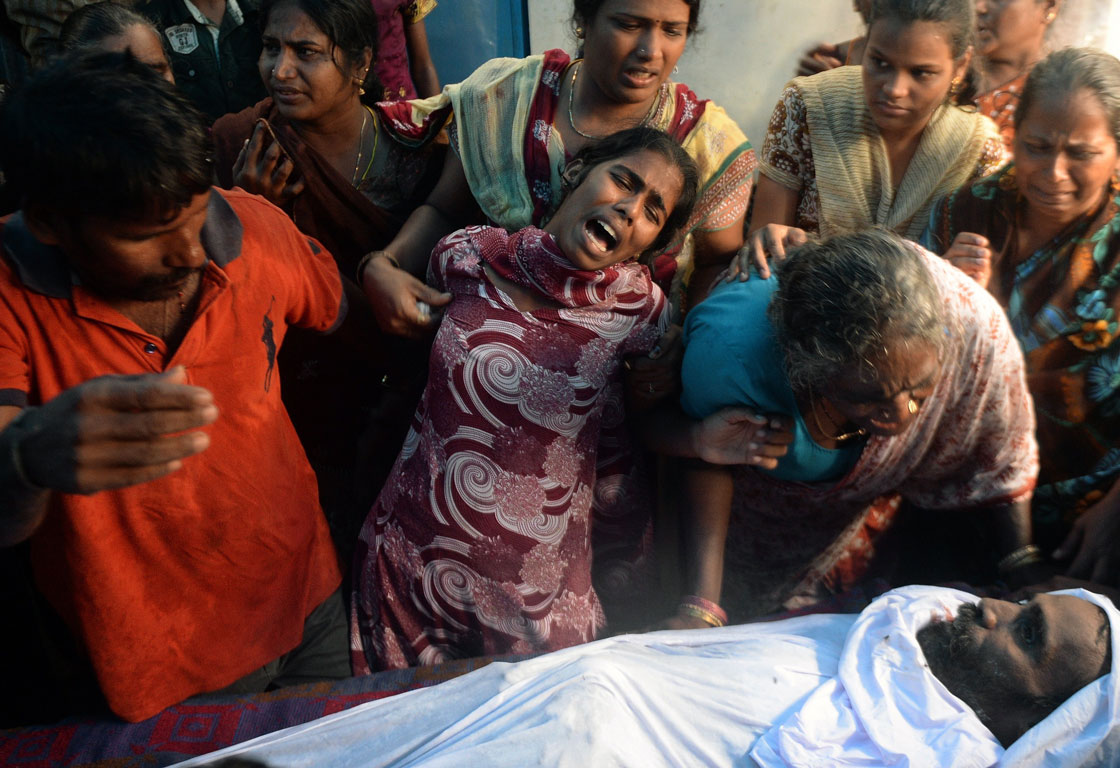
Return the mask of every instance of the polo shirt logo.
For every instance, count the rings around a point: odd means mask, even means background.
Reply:
[[[277,349],[273,334],[274,323],[270,316],[275,301],[275,297],[273,294],[269,308],[264,315],[262,321],[263,332],[261,339],[265,346],[268,364],[265,376],[264,385],[265,392],[269,392],[275,364]]]
[[[172,49],[175,53],[184,55],[189,54],[199,47],[199,40],[195,25],[188,23],[177,25],[165,29],[165,34],[168,39]]]

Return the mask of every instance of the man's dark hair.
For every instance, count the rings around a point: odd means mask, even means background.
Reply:
[[[38,73],[6,100],[0,119],[0,165],[11,193],[24,209],[35,206],[73,216],[101,216],[110,218],[169,219],[212,184],[211,149],[205,117],[172,85],[129,53],[80,52],[63,57]]]
[[[699,171],[694,161],[674,139],[661,130],[640,126],[615,133],[584,146],[570,162],[583,164],[578,179],[572,186],[577,186],[591,169],[603,163],[644,150],[653,152],[662,156],[678,169],[682,177],[682,188],[675,206],[666,219],[658,236],[645,255],[656,254],[665,249],[685,226],[690,218],[699,194]],[[565,187],[564,198],[571,188]]]
[[[138,25],[151,29],[164,47],[164,38],[148,18],[130,8],[112,0],[103,1],[82,6],[69,15],[63,24],[59,34],[59,42],[62,50],[69,51],[93,46],[108,38],[123,35],[129,28]]]

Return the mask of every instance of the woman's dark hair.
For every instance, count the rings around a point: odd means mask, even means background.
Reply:
[[[43,69],[6,98],[0,117],[0,163],[11,191],[21,202],[21,207],[38,206],[73,216],[101,216],[114,219],[170,217],[212,186],[211,150],[207,120],[180,91],[130,53],[76,52],[62,57]]]
[[[593,22],[605,0],[573,0],[573,13],[571,18],[573,27],[587,27]],[[682,0],[689,8],[689,21],[687,27],[687,31],[689,35],[693,34],[696,30],[698,23],[700,11],[701,0]]]
[[[901,343],[929,344],[940,352],[947,338],[940,294],[917,248],[890,231],[874,229],[804,244],[776,267],[778,286],[768,310],[779,346],[784,351],[787,374],[796,391],[822,390],[838,376],[853,365],[868,370],[890,345]]]
[[[1014,115],[1014,123],[1017,130],[1030,108],[1035,102],[1052,95],[1071,95],[1080,90],[1088,90],[1098,99],[1106,113],[1112,135],[1120,147],[1120,60],[1109,54],[1093,48],[1067,48],[1051,54],[1036,64],[1030,72]]]
[[[975,51],[975,36],[976,22],[974,0],[873,0],[868,31],[880,20],[892,19],[908,25],[918,22],[929,22],[941,25],[946,28],[953,58],[958,61],[971,50]],[[973,56],[960,88],[952,97],[957,104],[970,104],[975,97],[982,77]]]
[[[132,26],[139,25],[149,27],[163,46],[163,38],[149,19],[130,8],[109,0],[80,7],[68,16],[61,28],[59,40],[62,51],[69,51],[94,45],[105,39],[122,35]]]
[[[381,99],[382,89],[374,70],[378,55],[378,32],[377,19],[370,0],[262,0],[260,10],[260,20],[262,32],[266,28],[272,11],[278,6],[291,4],[303,11],[332,44],[332,59],[335,50],[339,51],[343,63],[350,67],[359,60],[366,49],[371,51],[371,64],[362,85],[367,93],[367,100],[372,102]]]
[[[665,220],[657,238],[643,256],[656,254],[664,250],[688,222],[699,193],[699,171],[694,161],[676,141],[663,131],[645,126],[640,126],[618,132],[584,146],[569,163],[580,163],[579,175],[571,184],[566,183],[561,204],[568,193],[582,182],[591,169],[603,163],[644,150],[659,154],[680,171],[682,178],[682,188],[676,204]]]

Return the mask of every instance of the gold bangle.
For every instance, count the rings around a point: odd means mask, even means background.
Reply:
[[[997,564],[997,570],[1002,574],[1023,566],[1035,564],[1043,560],[1040,550],[1036,545],[1028,544],[1004,556]]]
[[[678,605],[678,612],[701,620],[713,627],[721,627],[726,624],[715,614],[696,605],[685,603]]]

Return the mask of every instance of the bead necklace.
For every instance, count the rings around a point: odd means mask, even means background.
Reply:
[[[605,137],[592,135],[582,131],[575,125],[573,112],[574,94],[578,75],[582,68],[582,60],[578,60],[573,67],[573,73],[570,87],[567,113],[569,124],[573,131],[581,137],[592,140],[598,140]],[[668,89],[668,82],[662,82],[648,112],[638,125],[643,126],[651,123],[655,125],[659,123],[662,115]]]

